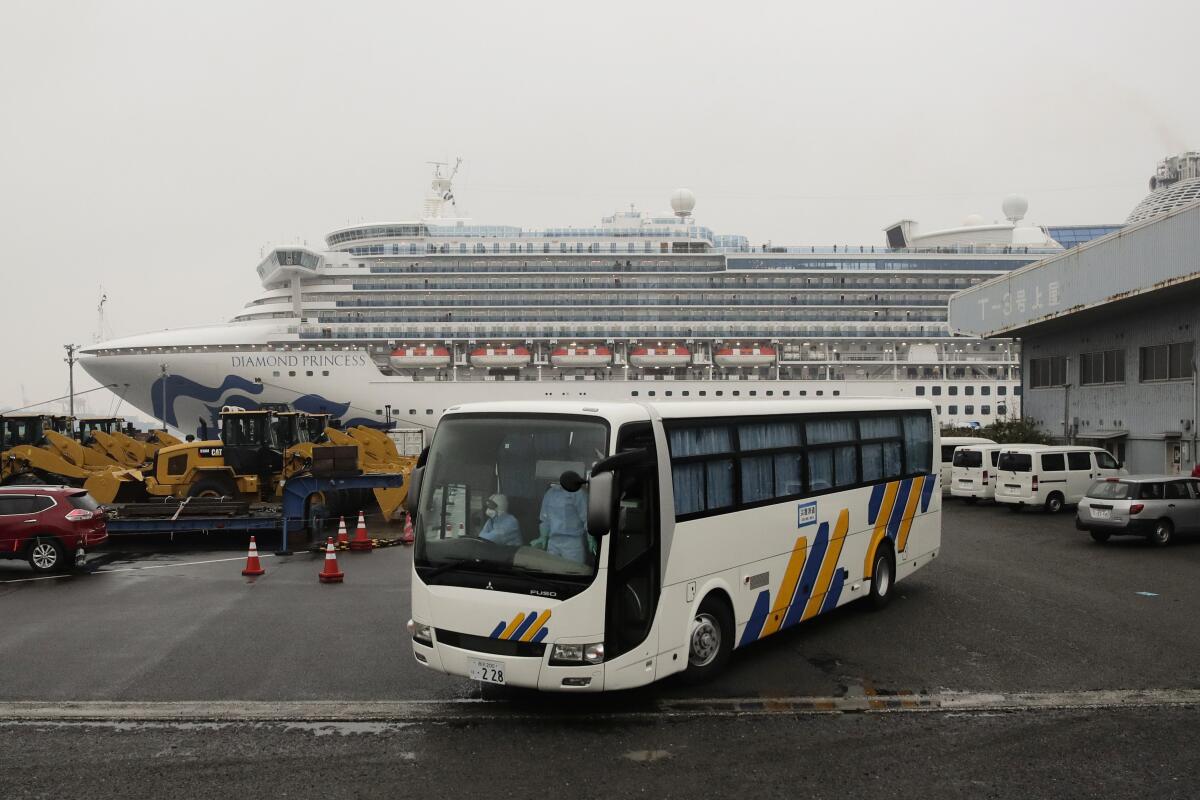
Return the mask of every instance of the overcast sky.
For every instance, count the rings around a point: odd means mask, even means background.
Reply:
[[[997,219],[1002,195],[1016,191],[1029,197],[1029,220],[1037,224],[1119,223],[1141,198],[1158,159],[1200,145],[1195,53],[1187,43],[1200,27],[1200,2],[1016,0],[1000,3],[932,2],[454,3],[67,2],[4,0],[0,4],[0,228],[4,235],[0,410],[66,393],[61,344],[93,341],[102,286],[109,336],[225,320],[257,293],[256,265],[266,245],[304,241],[318,247],[325,233],[350,221],[414,219],[429,181],[427,161],[463,156],[458,209],[480,222],[528,226],[587,224],[631,202],[652,211],[667,210],[670,190],[685,185],[697,193],[696,219],[718,232],[747,234],[754,243],[882,243],[882,227],[901,218],[917,219],[926,230],[958,224],[969,212]],[[100,391],[90,411],[103,413],[112,406]],[[78,386],[95,385],[79,370]]]

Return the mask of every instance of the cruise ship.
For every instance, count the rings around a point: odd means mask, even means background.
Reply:
[[[956,227],[923,233],[912,220],[886,227],[883,244],[877,245],[785,246],[751,243],[746,236],[717,233],[694,220],[695,196],[684,188],[672,193],[668,215],[621,209],[592,226],[538,229],[480,224],[458,217],[453,182],[457,166],[437,165],[419,220],[356,225],[329,232],[323,250],[295,246],[272,249],[256,268],[263,290],[231,321],[210,326],[173,329],[107,341],[83,349],[80,362],[87,372],[132,405],[177,430],[190,431],[214,420],[222,405],[253,407],[265,402],[286,402],[300,410],[330,413],[344,425],[432,428],[445,408],[477,400],[742,400],[852,396],[925,396],[937,405],[944,425],[974,426],[1019,413],[1019,356],[1014,343],[952,336],[946,320],[949,295],[1063,249],[1043,228],[1025,223],[1026,201],[1016,195],[1003,199],[1003,219],[989,224],[975,214]]]

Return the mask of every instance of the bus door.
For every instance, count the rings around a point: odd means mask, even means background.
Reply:
[[[614,489],[616,512],[611,530],[605,632],[606,659],[610,660],[633,649],[645,641],[651,630],[660,592],[660,540],[655,439],[649,422],[623,425],[618,436],[617,452],[646,448],[650,455],[646,463],[621,469],[615,475]]]

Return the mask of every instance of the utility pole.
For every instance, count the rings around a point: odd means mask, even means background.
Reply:
[[[73,419],[75,415],[74,408],[74,395],[73,368],[76,361],[75,355],[78,345],[72,344],[65,344],[64,347],[68,356],[63,360],[68,364],[69,372],[69,416]]]
[[[160,363],[162,390],[162,405],[161,409],[162,413],[162,430],[167,432],[167,379],[168,375],[166,363]]]

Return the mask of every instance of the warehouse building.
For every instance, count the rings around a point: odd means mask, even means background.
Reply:
[[[1164,162],[1151,185],[1151,195],[1138,205],[1124,229],[956,294],[950,301],[949,319],[952,329],[968,335],[1021,339],[1023,414],[1063,442],[1101,445],[1135,472],[1188,473],[1199,459],[1197,422],[1200,406],[1196,377],[1197,340],[1200,326],[1200,153],[1188,153]]]

